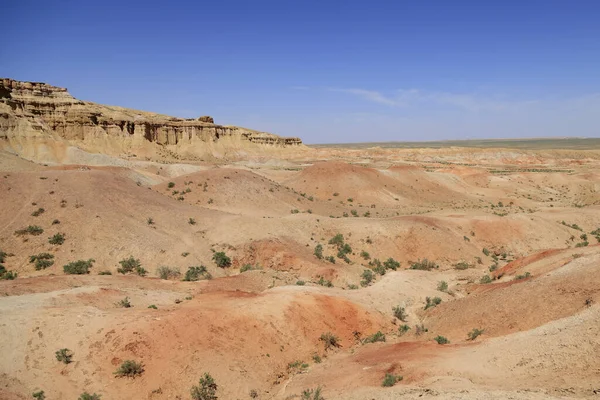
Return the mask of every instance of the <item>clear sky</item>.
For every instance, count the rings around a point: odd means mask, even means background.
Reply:
[[[214,116],[216,123],[238,125],[288,136],[299,136],[307,143],[557,136],[600,137],[600,0],[408,1],[217,0],[207,1],[39,1],[7,1],[2,6],[0,76],[24,80],[41,81],[68,88],[75,97],[96,102],[158,112],[181,117]]]

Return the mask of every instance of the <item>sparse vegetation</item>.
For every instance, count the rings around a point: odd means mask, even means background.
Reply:
[[[322,275],[317,282],[318,285],[326,287],[333,287],[333,285],[331,281],[330,280],[326,280]]]
[[[192,266],[188,268],[183,279],[185,281],[193,281],[204,280],[204,279],[208,280],[212,278],[211,274],[208,272],[206,267],[202,265],[198,266]]]
[[[306,389],[302,392],[301,396],[301,400],[325,400],[321,393],[322,390],[320,386],[315,389]]]
[[[175,183],[173,182],[169,182],[167,186],[170,190],[172,188],[175,186]]]
[[[196,220],[194,218],[190,217],[188,220],[188,224],[192,225],[196,225]]]
[[[64,243],[65,239],[65,235],[61,233],[56,233],[56,234],[48,238],[49,244],[56,245],[61,245]]]
[[[39,254],[30,256],[29,261],[29,263],[35,263],[34,266],[35,266],[35,270],[40,270],[45,269],[53,265],[54,263],[54,256],[53,254],[45,253],[41,253]]]
[[[382,383],[383,388],[384,387],[390,387],[394,386],[397,382],[399,382],[404,378],[401,376],[395,375],[388,373],[387,372]]]
[[[134,378],[140,375],[144,372],[144,367],[143,363],[130,360],[125,360],[120,366],[113,374],[117,377],[127,377]]]
[[[406,322],[408,316],[404,307],[398,306],[392,308],[394,316],[394,317],[403,322]]]
[[[367,252],[363,250],[362,252],[361,250],[360,257],[361,257],[366,260],[370,259],[370,254]]]
[[[300,286],[304,286],[305,285],[305,281],[301,280],[297,280],[296,283],[296,285]]]
[[[526,272],[526,273],[518,275],[515,278],[515,280],[520,280],[528,278],[531,276],[530,272]]]
[[[217,400],[218,398],[216,394],[218,386],[212,376],[208,373],[204,373],[204,374],[199,380],[199,385],[191,387],[191,396],[193,400]]]
[[[380,331],[379,331],[374,334],[366,337],[363,341],[362,340],[363,344],[379,342],[385,342],[386,340],[385,334],[384,334]]]
[[[315,247],[314,251],[314,255],[319,259],[323,259],[323,247],[321,244],[317,244]]]
[[[369,285],[375,278],[374,272],[368,269],[365,269],[361,275],[362,280],[361,281],[361,286],[365,287]]]
[[[43,390],[39,390],[41,391],[35,392],[32,395],[32,396],[34,399],[39,400],[46,400],[45,393]]]
[[[325,350],[327,350],[340,347],[340,342],[339,338],[332,333],[331,332],[327,332],[322,334],[319,339],[321,341],[324,343]]]
[[[118,307],[125,308],[131,308],[132,306],[130,302],[128,297],[124,297],[126,298],[122,299],[116,303],[117,308]]]
[[[67,348],[63,348],[55,352],[55,356],[58,361],[67,364],[71,363],[73,355],[72,351]]]
[[[333,264],[337,263],[336,262],[335,258],[332,256],[329,256],[325,257],[326,260]]]
[[[240,273],[253,270],[260,270],[263,268],[259,265],[245,264],[240,268]]]
[[[149,305],[148,308],[151,309],[155,309],[155,310],[159,308],[155,305],[153,304],[151,305]]]
[[[415,325],[415,334],[416,336],[420,336],[421,334],[429,332],[428,331],[428,329],[421,323],[422,324]]]
[[[29,226],[23,229],[15,231],[16,236],[30,235],[35,236],[41,235],[44,231],[40,226],[34,225],[29,225]]]
[[[221,268],[225,268],[230,266],[231,264],[231,259],[223,252],[215,252],[212,258],[216,265]]]
[[[157,268],[156,272],[157,276],[161,279],[167,280],[172,279],[178,279],[181,274],[179,268],[175,268],[167,266],[161,266]]]
[[[473,328],[473,330],[468,333],[468,340],[472,341],[476,339],[479,336],[484,333],[484,331],[483,329]]]
[[[154,218],[148,217],[147,220],[147,224],[150,225],[154,225],[155,223],[153,219]]]
[[[147,271],[142,267],[139,259],[135,259],[132,255],[128,258],[122,260],[118,263],[122,266],[119,268],[117,268],[117,272],[122,274],[126,274],[134,272],[139,276],[143,276],[147,275]]]
[[[106,270],[105,271],[101,271],[97,274],[100,275],[112,275],[112,273],[110,271]]]
[[[399,267],[400,269],[400,262],[397,261],[390,257],[383,263],[383,265],[386,269],[397,270]]]
[[[448,344],[451,342],[445,337],[439,335],[434,338],[434,339],[437,343],[441,345]]]
[[[36,217],[44,213],[45,211],[45,209],[43,208],[39,208],[31,214],[32,216]]]
[[[95,393],[91,394],[87,393],[89,392],[84,392],[79,396],[78,400],[99,400],[101,399],[101,395]]]
[[[468,263],[464,261],[462,261],[453,265],[456,270],[465,270],[471,268],[472,266]]]
[[[435,306],[439,305],[442,301],[443,300],[439,297],[429,298],[431,297],[426,297],[426,304],[424,309],[426,310],[429,308],[435,307]]]
[[[439,267],[440,266],[435,263],[425,258],[426,259],[416,261],[411,263],[410,269],[415,270],[422,270],[429,271],[433,269],[438,269]]]
[[[447,292],[448,290],[448,283],[445,281],[441,281],[438,283],[437,290],[443,292]]]
[[[405,324],[401,325],[400,325],[398,330],[400,335],[402,336],[403,335],[411,329],[409,325]]]
[[[88,260],[80,260],[64,265],[63,268],[65,274],[76,274],[81,275],[88,274],[90,269],[95,261],[93,258]]]
[[[488,284],[492,282],[493,280],[490,276],[486,274],[480,279],[480,283],[483,284]]]

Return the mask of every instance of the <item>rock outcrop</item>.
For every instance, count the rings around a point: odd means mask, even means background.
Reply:
[[[53,151],[48,151],[50,140],[59,141],[65,146],[75,146],[87,151],[119,156],[134,152],[152,158],[170,155],[176,158],[200,157],[210,154],[217,157],[238,152],[267,151],[271,148],[282,149],[303,145],[299,138],[286,138],[272,134],[239,127],[216,125],[212,117],[204,116],[194,119],[185,119],[113,106],[108,106],[79,100],[70,95],[66,89],[49,85],[45,83],[18,81],[0,77],[0,140],[13,151],[29,158],[39,159],[40,152],[51,158]]]

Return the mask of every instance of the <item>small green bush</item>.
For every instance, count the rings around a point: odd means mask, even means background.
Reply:
[[[386,340],[385,334],[384,334],[380,331],[379,331],[374,334],[366,337],[363,341],[363,344],[379,342],[385,342]]]
[[[95,261],[93,258],[88,260],[80,260],[64,265],[63,268],[65,274],[76,274],[81,275],[88,274],[90,269]]]
[[[399,267],[400,269],[400,262],[397,261],[390,257],[390,258],[383,263],[383,265],[386,269],[397,270]]]
[[[301,396],[301,400],[324,400],[324,398],[321,394],[322,389],[320,388],[322,387],[318,387],[315,389],[306,389],[302,392]]]
[[[437,290],[443,292],[447,292],[448,288],[448,283],[445,281],[441,281],[438,283]]]
[[[54,256],[53,254],[45,253],[41,253],[37,255],[30,256],[29,261],[29,263],[35,263],[34,266],[35,266],[35,270],[40,270],[45,269],[53,265],[54,263]]]
[[[157,268],[156,272],[159,278],[162,279],[166,280],[171,279],[177,279],[181,274],[179,269],[166,266],[161,266]]]
[[[473,328],[473,330],[472,331],[468,333],[468,340],[474,341],[472,340],[474,340],[479,336],[484,333],[484,329]]]
[[[369,285],[375,278],[374,272],[368,269],[365,269],[361,275],[362,280],[361,281],[361,286],[365,287]]]
[[[331,332],[327,332],[322,334],[319,339],[321,341],[324,343],[325,350],[330,350],[328,349],[340,347],[340,342],[339,338],[332,333]]]
[[[327,256],[329,257],[324,258],[328,261],[333,264],[337,263],[336,262],[335,258],[332,256]]]
[[[32,216],[36,217],[44,213],[45,211],[45,209],[43,208],[39,208],[31,214]]]
[[[37,400],[46,400],[45,393],[42,389],[41,391],[35,392],[32,395],[33,398]]]
[[[366,260],[370,259],[370,254],[367,252],[363,250],[362,252],[361,250],[360,257],[361,257]]]
[[[175,183],[173,182],[169,182],[168,185],[167,185],[169,189],[173,188],[175,185]]]
[[[428,328],[425,327],[424,324],[417,324],[419,325],[415,325],[415,335],[418,336],[419,336],[424,333],[428,332]]]
[[[296,285],[300,286],[304,286],[305,285],[305,281],[301,280],[297,280],[299,281],[296,281]]]
[[[64,243],[65,239],[65,235],[61,233],[58,233],[48,238],[49,243],[53,245],[61,245]]]
[[[451,342],[446,338],[443,336],[437,335],[434,339],[437,343],[441,345],[448,344]]]
[[[153,305],[149,305],[148,308],[151,309],[158,309],[158,307],[156,305],[152,304]]]
[[[318,285],[326,287],[333,287],[333,285],[331,281],[330,280],[326,280],[325,278],[321,276],[317,282]]]
[[[215,381],[209,373],[204,373],[204,375],[200,378],[198,386],[193,386],[191,389],[191,396],[193,400],[217,400],[218,398],[216,394],[218,387]]]
[[[344,236],[340,233],[339,233],[329,240],[328,244],[333,245],[334,245],[339,248],[340,247],[344,245]]]
[[[196,223],[197,223],[195,219],[190,217],[188,220],[188,223],[191,225],[196,225]]]
[[[204,279],[208,280],[212,278],[211,274],[208,272],[206,267],[202,265],[198,266],[192,266],[188,268],[183,279],[185,281],[193,281],[204,280]]]
[[[150,225],[154,225],[155,223],[153,219],[154,218],[148,217],[147,220],[147,224]]]
[[[112,275],[112,273],[110,271],[106,270],[105,271],[101,271],[97,274],[100,275]]]
[[[400,335],[403,335],[411,329],[409,325],[405,324],[402,325],[398,327],[400,328],[398,330]]]
[[[12,280],[16,279],[18,274],[16,272],[12,271],[6,271],[5,267],[1,265],[0,266],[0,280]]]
[[[480,283],[483,284],[488,284],[492,282],[493,280],[490,276],[486,274],[480,279]]]
[[[141,276],[145,276],[148,272],[142,267],[139,259],[135,259],[132,255],[129,258],[118,261],[121,267],[117,269],[117,273],[126,274],[133,272]]]
[[[404,307],[396,306],[397,307],[393,307],[393,311],[394,317],[403,322],[407,322],[406,321],[408,317]]]
[[[63,364],[68,364],[72,362],[73,353],[68,349],[66,347],[55,352],[56,359],[60,362],[65,363]]]
[[[222,268],[229,267],[231,264],[231,259],[223,252],[215,252],[212,258],[218,267]]]
[[[35,236],[41,235],[44,231],[43,228],[40,227],[36,225],[29,225],[29,226],[23,229],[15,231],[15,234],[19,236],[27,235],[27,234]]]
[[[482,251],[485,256],[489,256],[490,252],[487,248],[483,248],[483,250]]]
[[[526,272],[525,274],[517,275],[515,278],[515,280],[520,280],[528,278],[531,276],[530,272]]]
[[[426,310],[429,308],[435,307],[435,306],[439,305],[442,301],[443,300],[439,297],[429,298],[431,297],[426,297],[426,304],[424,309]]]
[[[416,261],[411,263],[410,269],[415,270],[424,270],[429,271],[433,269],[438,269],[439,265],[435,264],[433,261],[429,261],[429,260],[425,258],[426,259]]]
[[[144,372],[144,368],[143,363],[130,360],[125,360],[121,365],[115,372],[115,376],[120,377],[129,377],[134,378],[139,375],[140,375]]]
[[[132,306],[130,302],[128,297],[125,297],[125,298],[116,303],[117,308],[118,307],[125,308],[131,308]]]
[[[393,375],[387,372],[382,383],[383,388],[384,387],[390,387],[394,386],[397,382],[401,381],[404,378],[401,376]]]
[[[317,354],[314,354],[312,357],[313,361],[316,363],[320,363],[322,362],[322,358]]]
[[[323,246],[320,244],[315,245],[314,254],[318,259],[322,259],[323,257]]]
[[[91,394],[84,392],[79,396],[78,400],[99,400],[101,399],[101,395],[95,393]]]
[[[453,265],[456,270],[465,270],[472,267],[471,266],[468,262],[462,261]]]

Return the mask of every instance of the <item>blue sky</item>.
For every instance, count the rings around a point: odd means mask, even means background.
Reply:
[[[600,137],[600,1],[581,0],[573,1],[310,1],[128,1],[41,1],[19,0],[3,5],[4,20],[0,30],[4,39],[0,51],[0,76],[44,82],[66,87],[80,99],[186,117],[213,115],[217,123],[245,126],[288,136],[299,136],[307,143],[559,136]]]

